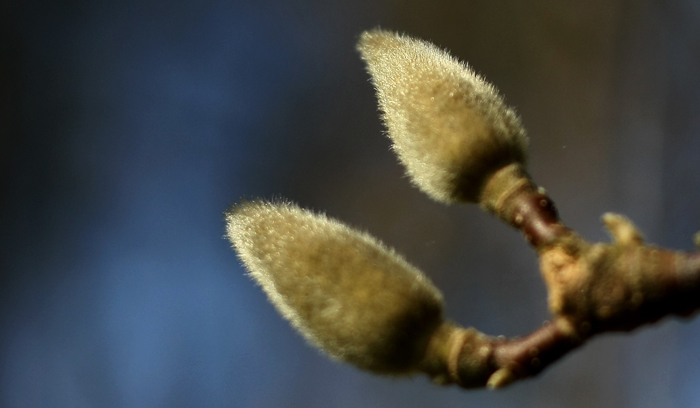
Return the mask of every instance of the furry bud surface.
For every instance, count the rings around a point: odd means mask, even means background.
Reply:
[[[430,43],[383,30],[372,30],[362,34],[358,47],[367,65],[377,91],[380,108],[394,148],[414,183],[435,200],[443,202],[477,202],[489,176],[499,169],[513,163],[525,164],[527,140],[524,130],[515,112],[506,105],[496,89],[464,64]]]
[[[279,312],[310,342],[335,358],[378,373],[403,374],[415,371],[425,352],[429,338],[442,321],[442,296],[430,281],[418,270],[393,251],[368,234],[356,231],[333,219],[300,208],[290,203],[273,203],[259,201],[240,204],[227,212],[227,235],[251,276],[258,282]]]

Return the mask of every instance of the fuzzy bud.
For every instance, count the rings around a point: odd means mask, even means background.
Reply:
[[[379,29],[362,33],[358,48],[367,64],[378,94],[379,103],[388,132],[400,159],[414,183],[434,199],[443,202],[478,202],[484,186],[490,175],[509,164],[525,164],[527,139],[517,115],[505,104],[495,88],[465,65],[430,43]]]
[[[426,277],[393,251],[368,234],[356,231],[333,219],[304,210],[290,203],[271,203],[258,201],[238,205],[227,213],[227,235],[250,274],[260,285],[279,312],[310,342],[335,358],[378,373],[403,374],[415,371],[423,358],[430,337],[442,321],[442,296]]]

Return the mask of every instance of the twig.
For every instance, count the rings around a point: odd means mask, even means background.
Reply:
[[[537,189],[523,170],[514,164],[492,176],[482,197],[483,206],[521,232],[539,254],[541,271],[549,292],[549,307],[555,319],[525,337],[517,339],[501,339],[485,336],[475,331],[452,327],[448,331],[470,333],[466,336],[451,335],[451,339],[465,339],[458,356],[440,355],[440,346],[433,346],[427,359],[446,360],[446,368],[457,361],[460,368],[447,371],[447,375],[426,370],[440,381],[445,378],[464,387],[481,387],[499,388],[520,379],[536,375],[546,367],[596,334],[614,331],[629,331],[641,325],[652,323],[667,315],[689,316],[700,307],[700,254],[676,252],[644,245],[641,235],[631,222],[620,215],[606,214],[603,219],[615,242],[611,244],[591,244],[563,225],[559,219],[553,202],[542,189]]]

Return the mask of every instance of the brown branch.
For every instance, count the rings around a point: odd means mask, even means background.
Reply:
[[[700,253],[685,253],[644,245],[641,235],[629,220],[619,215],[607,214],[602,218],[613,238],[613,243],[589,243],[563,224],[559,219],[553,202],[541,188],[537,188],[518,164],[506,167],[490,177],[481,198],[481,206],[520,231],[539,254],[541,272],[548,289],[550,310],[555,318],[524,338],[506,339],[487,336],[473,329],[463,329],[448,323],[438,330],[428,348],[423,369],[439,383],[455,383],[466,388],[480,387],[499,388],[520,379],[537,375],[546,367],[593,336],[604,332],[628,331],[670,315],[689,316],[700,308]]]
[[[437,332],[436,340],[430,344],[423,368],[436,382],[444,384],[454,383],[465,388],[473,388],[487,386],[491,388],[500,388],[518,379],[535,376],[551,363],[557,361],[560,357],[582,344],[582,339],[577,337],[571,329],[570,323],[563,318],[547,323],[526,337],[509,339],[484,335],[472,328],[466,329],[458,327],[450,323],[445,323]]]

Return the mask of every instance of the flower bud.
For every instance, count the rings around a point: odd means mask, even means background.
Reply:
[[[442,321],[442,296],[425,276],[393,251],[368,234],[356,231],[333,219],[304,210],[290,203],[271,203],[258,201],[241,204],[227,212],[227,235],[250,274],[263,289],[279,312],[310,342],[335,358],[378,373],[404,374],[416,370],[425,353],[430,336]]]
[[[414,183],[421,189],[436,200],[448,203],[457,201],[478,202],[484,186],[490,175],[509,164],[525,164],[527,139],[515,112],[505,105],[495,88],[465,65],[430,43],[382,30],[372,30],[362,34],[358,48],[367,64],[378,94],[379,104],[394,148]]]

